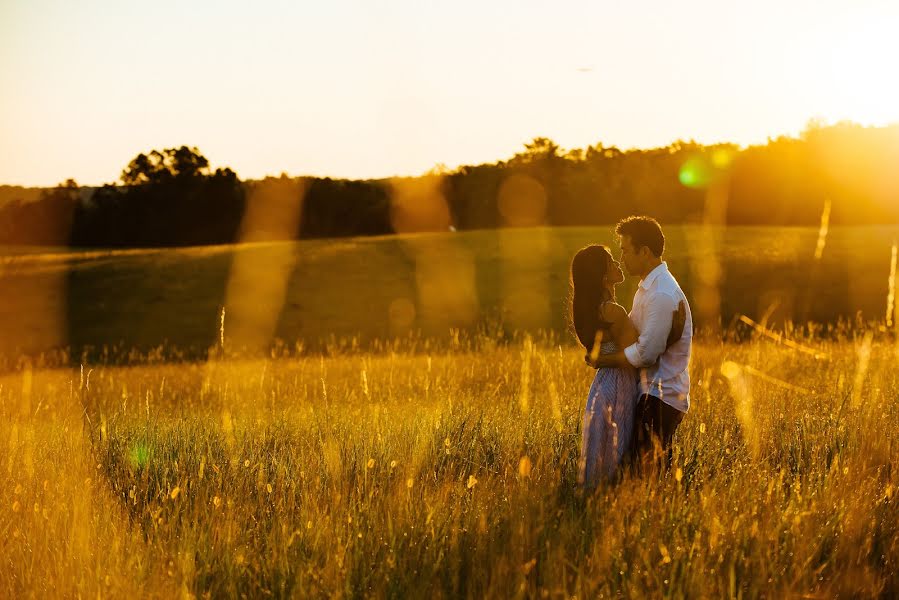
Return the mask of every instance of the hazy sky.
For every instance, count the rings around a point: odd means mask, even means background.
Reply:
[[[669,0],[614,2],[504,0],[500,1],[354,0],[301,1],[125,0],[0,0],[0,183],[50,186],[71,176],[84,185],[112,182],[136,153],[184,144],[197,146],[215,166],[231,166],[243,179],[282,173],[362,178],[421,173],[442,162],[450,167],[508,158],[534,136],[548,136],[567,149],[601,142],[626,147],[661,146],[679,138],[703,141],[763,142],[769,136],[798,133],[811,117],[879,124],[899,121],[899,83],[894,72],[899,50],[899,3],[891,1]]]

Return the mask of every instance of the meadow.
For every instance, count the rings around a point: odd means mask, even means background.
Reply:
[[[899,478],[892,465],[899,459],[897,341],[883,324],[846,321],[830,328],[775,326],[767,289],[790,289],[782,278],[815,271],[820,281],[857,270],[857,287],[814,293],[811,298],[860,298],[881,312],[885,303],[891,232],[847,230],[834,235],[820,265],[803,258],[816,236],[803,230],[786,236],[748,230],[724,242],[721,264],[754,266],[773,278],[723,278],[722,291],[739,281],[754,292],[722,292],[722,303],[770,303],[750,314],[787,337],[742,322],[701,332],[693,349],[691,410],[677,433],[672,469],[633,475],[584,495],[576,485],[581,410],[593,375],[563,327],[531,328],[552,321],[564,301],[565,275],[534,259],[493,273],[483,266],[491,243],[500,265],[505,243],[528,245],[535,256],[565,256],[568,249],[541,252],[535,237],[418,238],[348,241],[363,250],[339,259],[343,246],[321,244],[319,260],[309,249],[290,269],[319,269],[322,295],[296,292],[311,281],[292,278],[282,290],[286,308],[253,313],[238,301],[227,303],[207,292],[208,309],[171,316],[183,329],[202,313],[210,349],[201,360],[173,347],[122,357],[84,354],[61,367],[40,356],[10,360],[0,382],[0,597],[669,597],[892,597],[899,593]],[[270,246],[100,253],[85,257],[46,253],[6,259],[6,281],[38,290],[66,267],[66,312],[89,322],[67,325],[66,334],[120,336],[176,331],[149,293],[175,300],[214,276],[183,257],[236,267],[239,253],[264,253],[268,266],[283,247]],[[320,352],[289,343],[254,354],[241,342],[240,318],[281,332],[290,310],[308,328],[344,335],[338,324],[369,322],[374,331],[325,344]],[[465,239],[481,250],[445,284],[431,270]],[[383,270],[388,243],[406,252],[410,276]],[[686,247],[673,246],[671,261],[691,277]],[[387,282],[350,295],[338,283],[380,280]],[[548,232],[578,247],[590,231]],[[101,299],[116,308],[103,319],[87,319]],[[479,326],[490,305],[498,310],[500,326]],[[545,292],[544,302],[503,304],[505,298],[534,298],[534,290]],[[70,274],[79,265],[94,275],[90,286]],[[147,304],[120,305],[128,288],[135,298],[147,294]],[[802,307],[803,289],[778,306]],[[414,300],[396,307],[401,288]],[[877,252],[851,252],[862,241]],[[32,301],[32,313],[53,307]]]
[[[585,496],[576,487],[580,411],[592,374],[576,350],[531,341],[499,346],[486,339],[467,341],[452,353],[388,353],[268,360],[33,370],[7,374],[0,381],[0,440],[5,448],[0,483],[0,595],[7,597],[363,597],[818,597],[890,597],[899,592],[899,545],[897,391],[895,343],[847,334],[843,340],[816,343],[817,358],[762,337],[740,344],[704,341],[695,347],[692,407],[677,436],[673,469],[623,479]]]

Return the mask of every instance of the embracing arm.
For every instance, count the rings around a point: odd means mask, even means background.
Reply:
[[[637,332],[623,308],[617,304],[611,305],[604,318],[613,323],[612,332],[619,347],[626,349],[612,354],[585,357],[587,364],[596,368],[607,367],[648,366],[656,362],[660,354],[679,340],[682,336],[686,319],[685,303],[681,300],[673,310],[667,310],[668,302],[662,302],[655,305],[650,304],[645,336]],[[651,362],[643,363],[639,361],[652,356]],[[654,354],[661,339],[662,349]],[[666,337],[660,338],[662,332],[667,332]],[[661,317],[665,313],[668,319]],[[648,332],[655,332],[651,337]]]
[[[665,352],[674,322],[674,315],[679,311],[678,302],[673,296],[665,294],[657,294],[650,299],[646,308],[646,316],[643,329],[640,333],[637,341],[624,349],[624,353],[629,363],[636,367],[647,367],[656,363],[660,355]]]
[[[595,368],[612,367],[627,367],[631,366],[622,350],[611,354],[601,354],[593,361],[589,355],[585,356],[585,361],[591,366]]]

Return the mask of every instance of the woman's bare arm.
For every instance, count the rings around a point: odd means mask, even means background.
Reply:
[[[611,323],[611,336],[620,350],[612,354],[596,354],[592,356],[588,354],[584,357],[587,364],[596,368],[610,367],[627,368],[631,367],[624,354],[623,349],[634,342],[637,338],[637,334],[624,308],[614,302],[606,302],[600,309],[600,319],[607,322]]]
[[[601,312],[601,318],[606,321],[611,323],[611,332],[614,340],[619,348],[623,349],[637,341],[639,335],[632,323],[626,311],[620,304],[609,302],[603,305]]]

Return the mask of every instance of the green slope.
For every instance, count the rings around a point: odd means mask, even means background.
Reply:
[[[199,354],[220,341],[220,315],[225,305],[225,340],[234,346],[263,344],[270,336],[316,349],[329,340],[356,338],[361,343],[421,332],[425,337],[446,336],[452,328],[468,330],[490,323],[512,330],[565,332],[568,264],[575,250],[589,242],[613,243],[611,228],[543,228],[176,249],[111,251],[15,251],[9,248],[0,259],[0,327],[0,352],[36,352],[53,346],[139,348],[144,351],[160,345]],[[820,260],[813,259],[819,232],[800,228],[733,228],[715,231],[690,226],[667,228],[669,264],[691,299],[699,292],[704,277],[719,271],[718,285],[724,322],[741,312],[758,319],[767,312],[775,319],[830,321],[861,312],[868,319],[884,318],[892,241],[899,233],[896,228],[832,228]],[[618,291],[623,304],[627,307],[636,282],[631,278]]]

